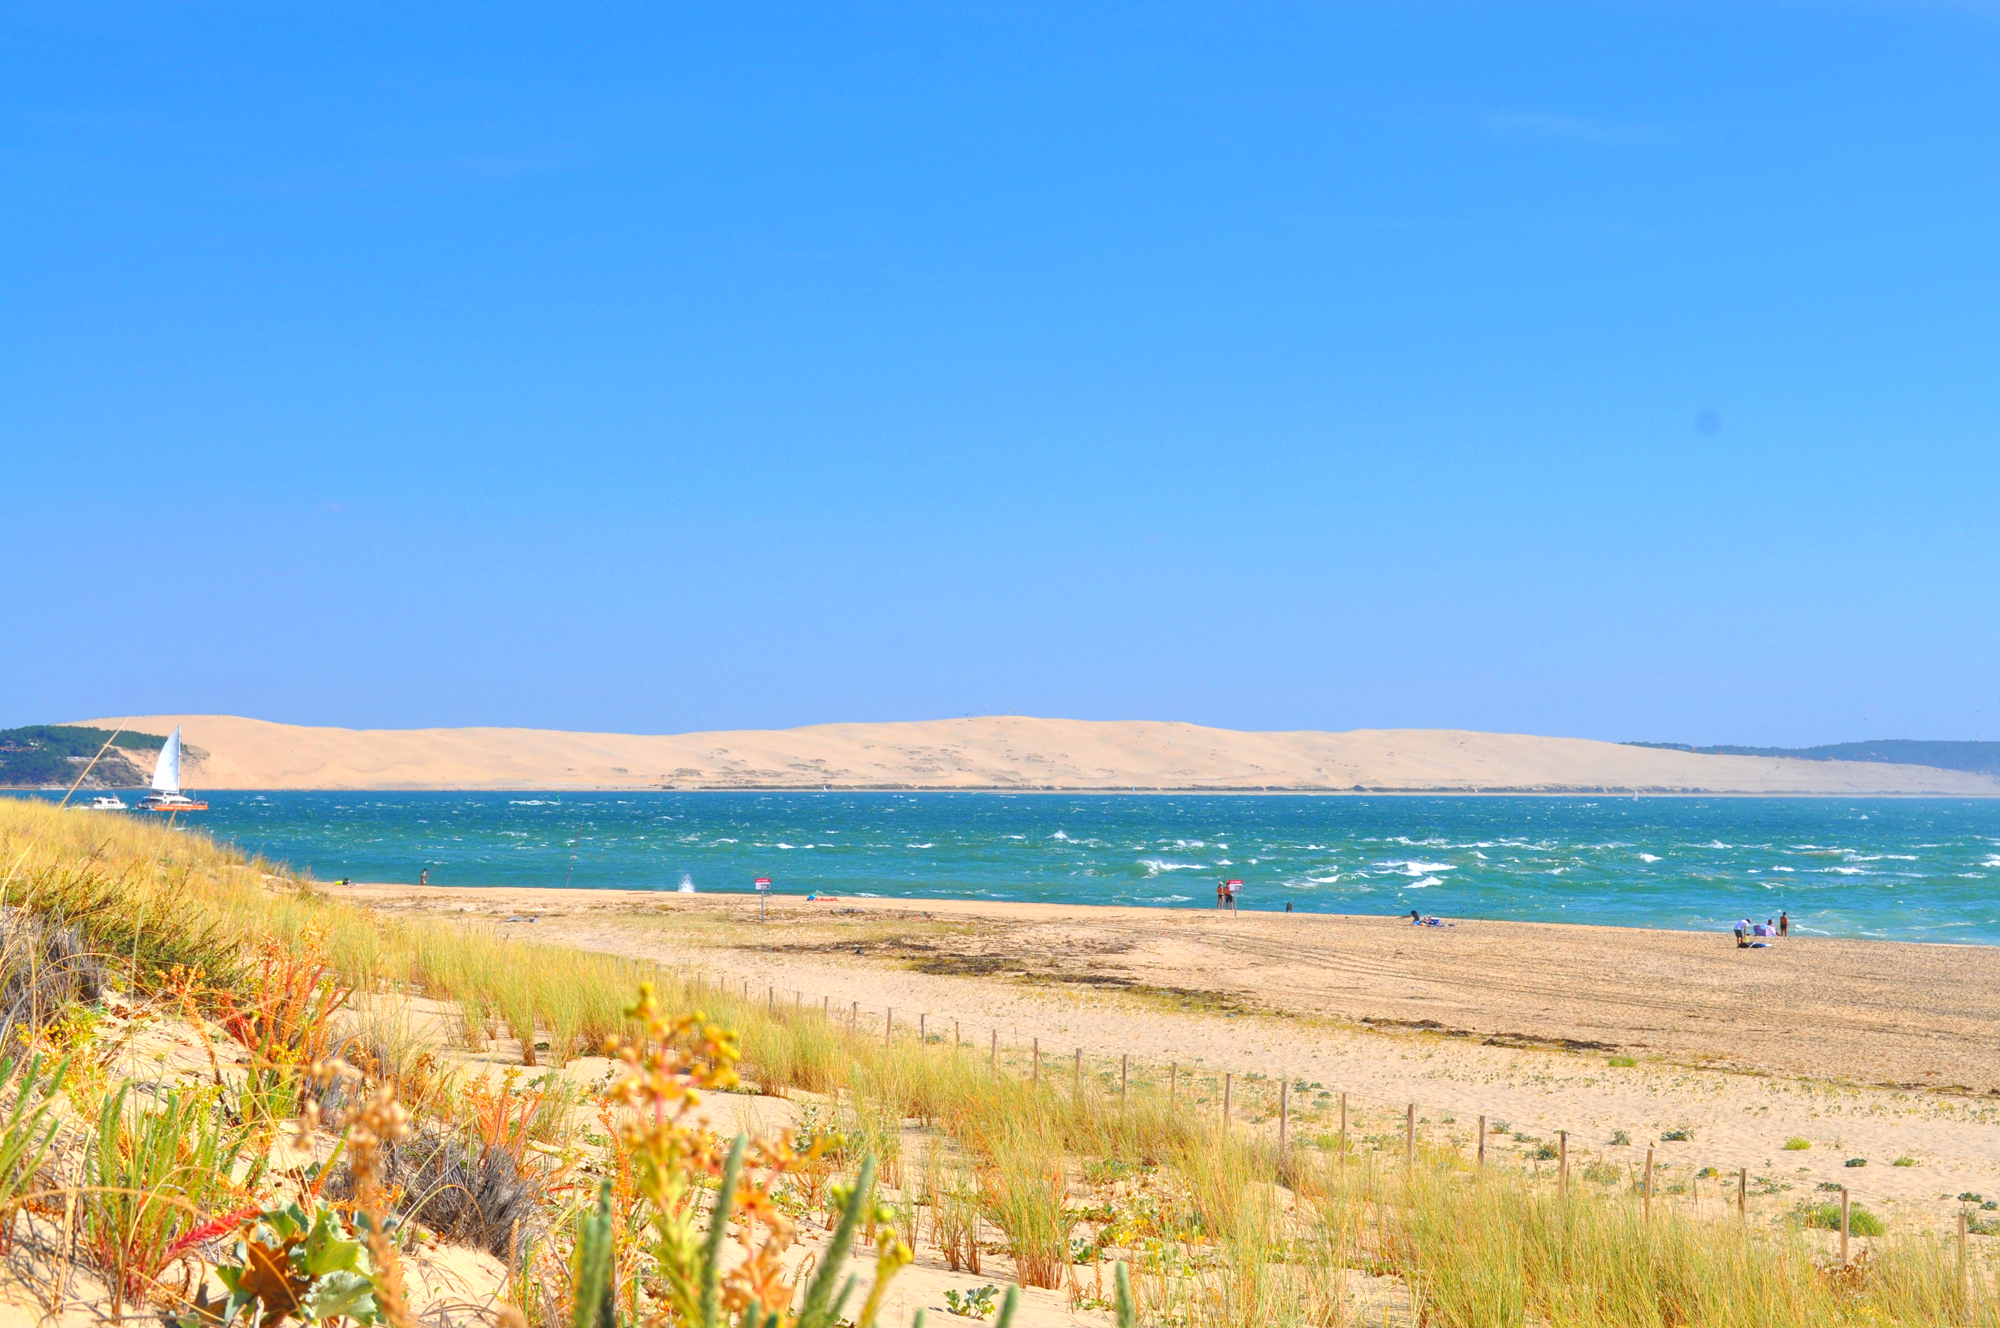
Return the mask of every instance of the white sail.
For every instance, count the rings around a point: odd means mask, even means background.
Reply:
[[[166,741],[157,764],[151,783],[152,790],[167,793],[180,793],[181,753],[181,729],[178,725]]]

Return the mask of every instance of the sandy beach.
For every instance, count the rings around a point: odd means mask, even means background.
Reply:
[[[1417,1103],[1426,1129],[1468,1145],[1479,1115],[1537,1141],[1567,1130],[1575,1146],[1616,1165],[1636,1165],[1650,1143],[1671,1175],[1747,1168],[1776,1203],[1837,1183],[1926,1224],[1948,1222],[1960,1192],[2000,1190],[2000,1056],[1990,1036],[2000,1017],[2000,949],[1798,938],[1766,950],[1738,951],[1729,935],[1492,922],[1419,930],[1397,919],[963,902],[772,898],[765,924],[751,896],[353,885],[336,892],[388,911],[424,911],[506,929],[524,939],[662,960],[774,999],[845,1009],[881,1028],[885,1016],[984,1048],[996,1038],[1015,1060],[1034,1042],[1066,1066],[1077,1049],[1099,1066],[1129,1055],[1149,1075],[1172,1063],[1198,1094],[1231,1073],[1247,1120],[1269,1115],[1277,1078],[1312,1086],[1297,1120],[1324,1128],[1337,1093],[1347,1092],[1358,1130],[1398,1128],[1404,1104]]]
[[[1574,738],[1448,730],[1246,732],[1159,721],[1087,721],[1014,716],[665,735],[578,733],[510,728],[363,730],[288,725],[234,716],[170,715],[104,717],[77,723],[163,735],[183,726],[189,785],[207,789],[897,789],[1144,792],[1446,792],[2000,796],[2000,779],[1950,770],[1882,763],[1707,755]],[[150,753],[133,757],[150,772]]]

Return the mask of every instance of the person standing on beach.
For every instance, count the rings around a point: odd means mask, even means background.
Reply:
[[[1228,889],[1226,881],[1218,881],[1216,889],[1217,908],[1220,912],[1228,906]]]
[[[1779,937],[1787,937],[1789,933],[1789,922],[1788,913],[1781,911],[1777,924]]]
[[[427,886],[429,870],[426,866],[420,873],[420,886]]]

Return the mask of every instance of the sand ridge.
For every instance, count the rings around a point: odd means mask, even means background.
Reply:
[[[76,723],[164,734],[178,725],[201,755],[183,768],[189,787],[220,789],[524,790],[531,789],[962,789],[1114,791],[1533,792],[2000,796],[2000,778],[1926,767],[1693,754],[1584,739],[1448,730],[1246,732],[1164,721],[1090,721],[1010,716],[666,735],[631,735],[506,728],[366,730],[288,725],[234,716],[154,715],[99,718]],[[132,753],[150,771],[151,753]]]

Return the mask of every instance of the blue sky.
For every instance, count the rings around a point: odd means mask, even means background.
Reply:
[[[1987,5],[1582,5],[554,7],[10,6],[0,22],[0,545],[12,575],[0,724],[125,712],[214,711],[359,727],[494,724],[658,732],[989,713],[1168,718],[1253,729],[1454,726],[1618,738],[1804,743],[1882,736],[2000,738],[1995,522],[2000,414],[2000,12]]]

